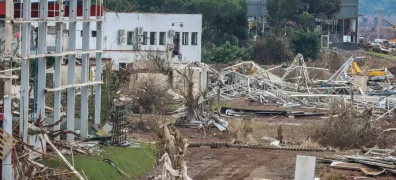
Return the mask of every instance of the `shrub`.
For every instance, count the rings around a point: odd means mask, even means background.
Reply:
[[[237,60],[250,60],[251,58],[251,53],[249,48],[244,47],[240,47],[233,45],[232,46],[228,40],[226,43],[220,46],[216,47],[208,47],[203,50],[203,62],[208,63],[217,63],[222,64],[231,62]]]
[[[306,58],[312,58],[310,59],[315,60],[319,57],[320,47],[320,39],[318,34],[314,32],[310,31],[305,31],[301,29],[293,33],[291,43],[293,51],[295,54],[300,53]]]
[[[378,136],[378,132],[375,128],[371,127],[370,120],[371,115],[371,110],[367,110],[361,114],[360,114],[355,111],[353,106],[344,104],[342,101],[335,101],[332,105],[329,115],[329,119],[328,119],[322,124],[315,128],[311,138],[316,141],[323,146],[328,146],[343,149],[349,149],[365,147],[373,147],[376,143],[376,137]]]
[[[135,112],[139,112],[139,107],[142,106],[146,113],[162,112],[166,110],[167,106],[171,101],[170,96],[167,92],[169,88],[167,82],[163,82],[159,81],[153,76],[148,76],[147,78],[143,78],[137,81],[134,85],[132,89],[130,89],[128,94],[131,99],[129,103],[131,109]]]

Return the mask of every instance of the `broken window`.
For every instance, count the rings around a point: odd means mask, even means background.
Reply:
[[[135,38],[133,37],[135,37],[134,33],[136,33],[134,31],[130,31],[128,32],[127,33],[127,45],[131,45],[135,43]]]
[[[166,32],[160,32],[159,45],[165,45],[166,43]]]
[[[182,39],[182,45],[188,45],[188,34],[190,33],[186,32],[183,32]]]
[[[141,44],[146,45],[147,45],[147,37],[148,33],[147,32],[143,32],[143,43]]]
[[[91,37],[97,37],[97,31],[91,31]]]
[[[157,32],[150,32],[150,45],[157,45]]]
[[[83,31],[80,31],[80,36],[83,37]]]
[[[192,32],[191,41],[191,45],[198,45],[198,32]]]
[[[179,50],[180,52],[180,45],[179,47],[180,43],[180,32],[176,32],[174,37],[173,38],[174,47],[172,53],[172,57],[176,56],[174,55],[178,55],[180,54]]]

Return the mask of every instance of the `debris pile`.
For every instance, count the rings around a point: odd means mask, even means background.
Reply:
[[[371,149],[363,148],[362,151],[365,155],[345,156],[326,156],[322,158],[319,158],[319,162],[324,163],[329,163],[331,168],[355,171],[360,171],[368,176],[377,176],[385,173],[389,174],[396,175],[396,157],[390,155],[395,153],[395,149]]]
[[[189,127],[198,128],[209,124],[221,130],[227,129],[227,122],[219,118],[223,116],[246,116],[250,114],[277,116],[283,116],[291,118],[310,117],[315,116],[325,118],[329,115],[331,107],[334,102],[342,102],[346,104],[352,104],[354,108],[358,113],[362,114],[369,111],[372,115],[368,116],[368,124],[390,115],[396,107],[396,96],[392,95],[396,92],[393,87],[391,81],[395,76],[385,68],[379,69],[370,69],[364,65],[365,57],[358,57],[352,56],[333,74],[327,79],[315,79],[309,75],[310,70],[321,71],[328,73],[329,69],[314,67],[308,67],[302,55],[298,54],[290,66],[280,65],[270,69],[266,69],[251,61],[239,63],[225,68],[220,71],[209,69],[211,74],[208,78],[207,90],[197,95],[193,93],[192,88],[194,85],[191,79],[190,66],[186,66],[186,73],[182,74],[187,85],[186,93],[182,95],[186,103],[186,107],[177,111],[177,118],[176,125],[184,127]],[[214,101],[218,102],[222,99],[231,100],[234,98],[246,98],[252,101],[267,105],[277,106],[278,108],[267,110],[247,108],[225,107],[218,107],[217,112],[220,116],[214,117],[212,113],[213,108],[207,108]],[[283,69],[284,75],[278,76],[271,72],[277,69]],[[196,66],[208,69],[205,65],[193,64]],[[337,116],[338,114],[331,115]]]
[[[160,132],[158,132],[162,142],[164,154],[159,161],[163,163],[163,167],[161,175],[156,179],[161,179],[165,180],[170,179],[175,179],[192,180],[187,174],[187,169],[186,162],[184,157],[187,152],[188,140],[182,137],[180,133],[174,126],[170,126],[162,125]]]
[[[81,175],[68,161],[58,149],[59,149],[65,146],[61,143],[57,142],[52,143],[52,139],[64,134],[71,133],[76,134],[75,132],[64,130],[54,131],[50,129],[54,126],[59,124],[62,120],[62,119],[57,122],[53,124],[48,125],[44,124],[44,118],[39,117],[35,122],[32,122],[32,126],[28,129],[29,136],[36,136],[42,144],[45,143],[49,145],[49,149],[54,151],[56,155],[52,155],[48,153],[43,149],[39,150],[35,149],[34,146],[25,143],[22,139],[18,133],[18,131],[14,130],[14,134],[11,136],[2,129],[0,129],[2,137],[2,139],[8,139],[12,136],[13,141],[2,144],[2,161],[11,152],[13,156],[13,164],[15,164],[15,179],[67,179],[73,176],[76,176],[80,179],[85,179]],[[57,159],[64,161],[70,170],[62,170],[50,168],[42,164],[35,161],[38,157],[50,156]],[[18,121],[12,125],[14,129],[19,129],[19,123]],[[78,149],[76,147],[75,152],[87,154],[84,150]]]
[[[329,109],[332,102],[339,100],[353,104],[358,111],[362,112],[366,109],[372,109],[374,114],[381,115],[394,108],[396,103],[396,99],[393,95],[394,90],[389,80],[393,79],[395,76],[386,69],[372,69],[364,68],[364,71],[359,67],[357,62],[363,61],[364,57],[351,57],[327,80],[313,79],[309,76],[309,69],[328,71],[328,69],[312,67],[307,67],[302,55],[298,54],[290,67],[278,66],[271,69],[265,69],[253,62],[243,62],[223,69],[219,74],[219,85],[215,86],[209,86],[209,90],[205,97],[207,99],[218,97],[225,99],[230,99],[238,97],[244,97],[265,104],[277,104],[283,107],[292,108],[300,107],[309,108],[322,108]],[[285,72],[282,77],[276,75],[270,72],[281,67]],[[287,79],[292,72],[297,76]]]

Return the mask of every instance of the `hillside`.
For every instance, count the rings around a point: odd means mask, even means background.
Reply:
[[[396,1],[394,0],[360,0],[359,5],[359,14],[364,15],[362,16],[371,15],[377,14],[377,9],[380,8],[381,8],[382,14],[385,16],[389,16],[396,15]]]

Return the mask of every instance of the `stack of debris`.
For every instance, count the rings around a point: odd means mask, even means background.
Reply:
[[[330,163],[330,167],[333,168],[363,172],[366,176],[377,176],[385,173],[389,174],[396,175],[396,157],[391,155],[396,151],[395,149],[369,149],[363,148],[362,151],[366,153],[362,156],[357,155],[355,156],[346,156],[326,157],[320,158],[320,162],[325,163]]]

